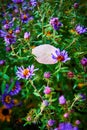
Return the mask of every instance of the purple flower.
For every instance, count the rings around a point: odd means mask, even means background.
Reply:
[[[48,119],[48,126],[53,126],[55,124],[55,120],[50,119],[49,121]]]
[[[85,26],[77,25],[75,29],[78,34],[83,34],[87,32],[87,28],[83,27]]]
[[[19,11],[16,7],[14,10],[15,13],[18,13]]]
[[[7,33],[5,37],[4,36],[5,43],[6,41],[6,46],[8,46],[12,44],[16,43],[16,35],[15,37],[14,33]]]
[[[84,66],[87,66],[87,58],[82,58],[81,60],[81,64]]]
[[[48,78],[46,79],[50,78],[50,74],[51,76],[50,72],[45,72],[44,74],[44,78]]]
[[[26,40],[30,38],[30,32],[25,32],[24,35],[24,39],[26,39]]]
[[[57,128],[53,129],[56,130],[60,130]]]
[[[11,96],[16,95],[20,92],[21,89],[21,86],[19,82],[20,81],[16,81],[15,85],[9,93],[11,94],[9,95],[13,95]]]
[[[6,32],[2,30],[0,30],[0,37],[4,37],[6,34]]]
[[[54,29],[55,30],[59,30],[62,25],[63,25],[59,20],[58,18],[51,18],[50,20],[50,24]]]
[[[63,105],[66,104],[66,100],[64,96],[63,95],[59,97],[59,104]]]
[[[78,130],[80,129],[76,126],[77,127],[73,127],[73,130]]]
[[[5,64],[5,60],[0,60],[0,66]]]
[[[19,4],[23,2],[25,0],[12,0],[14,3]]]
[[[75,123],[77,125],[79,125],[81,122],[78,120],[76,120]]]
[[[42,104],[45,106],[48,106],[49,104],[50,103],[46,100],[43,100]]]
[[[74,127],[70,122],[61,122],[63,123],[59,123],[59,128],[58,126],[57,130],[79,130],[78,127]],[[55,128],[54,130],[56,130]]]
[[[69,116],[69,113],[65,113],[63,116],[66,118],[70,117]]]
[[[80,99],[85,100],[86,100],[86,95],[82,94],[79,94]]]
[[[79,3],[74,3],[74,7],[76,10],[79,6]]]
[[[36,0],[30,0],[30,6],[34,6],[33,7],[37,6],[37,4]]]
[[[8,30],[10,28],[9,24],[5,24],[4,27],[4,29]]]
[[[2,103],[5,107],[6,105],[6,109],[7,107],[8,109],[13,107],[14,105],[14,100],[12,100],[12,98],[10,94],[8,93],[4,93],[1,97]]]
[[[56,61],[63,62],[65,63],[66,61],[70,60],[70,57],[69,59],[68,54],[65,50],[61,51],[60,51],[59,47],[55,52],[55,54],[52,54],[52,58]]]
[[[7,32],[6,32],[2,30],[0,30],[0,37],[3,37],[5,42],[6,42],[6,46],[8,46],[15,43],[16,41],[16,37],[13,32],[14,31],[10,30]]]
[[[34,69],[34,65],[30,65],[32,66],[27,66],[29,67],[25,68],[22,66],[23,67],[18,67],[18,69],[16,73],[16,74],[19,80],[20,79],[28,79],[33,78],[31,77],[35,75],[34,72],[35,71],[39,69]]]
[[[67,122],[62,122],[64,123],[60,123],[58,129],[59,130],[73,130],[73,127],[71,123]]]
[[[28,15],[30,14],[21,14],[21,19],[23,23],[26,23],[30,21],[31,20],[33,20],[33,17],[31,16]]]
[[[6,50],[7,52],[11,51],[11,47],[7,46],[6,45]]]
[[[16,27],[15,32],[17,34],[19,34],[21,30],[20,27]]]
[[[46,94],[50,94],[51,93],[51,89],[48,85],[46,88],[45,86],[44,93]]]

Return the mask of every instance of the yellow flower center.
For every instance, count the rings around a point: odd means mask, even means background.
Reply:
[[[13,30],[9,30],[9,34],[12,34],[13,32]]]
[[[23,16],[23,19],[27,20],[25,19],[27,19],[27,15],[25,13]]]
[[[63,61],[64,60],[64,56],[60,55],[57,57],[58,62],[59,61]]]
[[[11,98],[8,94],[5,98],[5,102],[8,103],[12,102],[11,101]]]
[[[29,73],[29,69],[24,69],[23,71],[23,75],[26,77]]]

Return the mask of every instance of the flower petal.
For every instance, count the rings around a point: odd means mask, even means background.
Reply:
[[[32,54],[36,55],[35,56],[35,58],[39,63],[46,64],[54,64],[58,62],[56,61],[54,61],[53,57],[52,59],[52,54],[56,52],[55,51],[58,49],[53,46],[48,44],[45,44],[43,45],[38,46],[33,49],[32,50]]]

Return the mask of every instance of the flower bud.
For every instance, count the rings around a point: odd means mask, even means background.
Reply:
[[[59,104],[63,105],[66,104],[66,100],[64,96],[63,95],[59,97]]]

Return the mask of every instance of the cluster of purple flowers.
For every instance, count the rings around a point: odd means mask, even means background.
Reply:
[[[64,123],[59,123],[59,124],[58,128],[53,129],[55,130],[79,130],[77,126],[73,126],[71,123],[67,122],[62,122]]]
[[[59,20],[58,18],[51,18],[50,20],[50,24],[53,28],[55,30],[59,30],[62,25],[63,25]]]
[[[31,16],[27,13],[22,13],[21,15],[21,19],[23,23],[27,23],[31,20],[33,20],[33,17]]]
[[[23,2],[25,0],[12,0],[14,3],[19,4]]]
[[[9,91],[9,85],[7,84],[4,92],[1,96],[1,100],[3,105],[7,108],[9,109],[15,106],[16,105],[17,105],[19,104],[15,104],[14,99],[12,99],[12,96],[16,95],[20,92],[21,88],[21,86],[19,82],[20,81],[16,81],[15,85],[12,89],[12,90]]]
[[[78,34],[83,34],[87,32],[87,28],[83,26],[79,25],[77,25],[75,29]]]
[[[6,46],[8,46],[12,44],[16,43],[16,37],[13,31],[12,30],[5,32],[7,31],[0,30],[0,37],[4,38],[5,43],[6,41]]]
[[[33,7],[37,6],[37,1],[35,0],[30,0],[29,4],[30,2],[30,6],[34,6]]]

